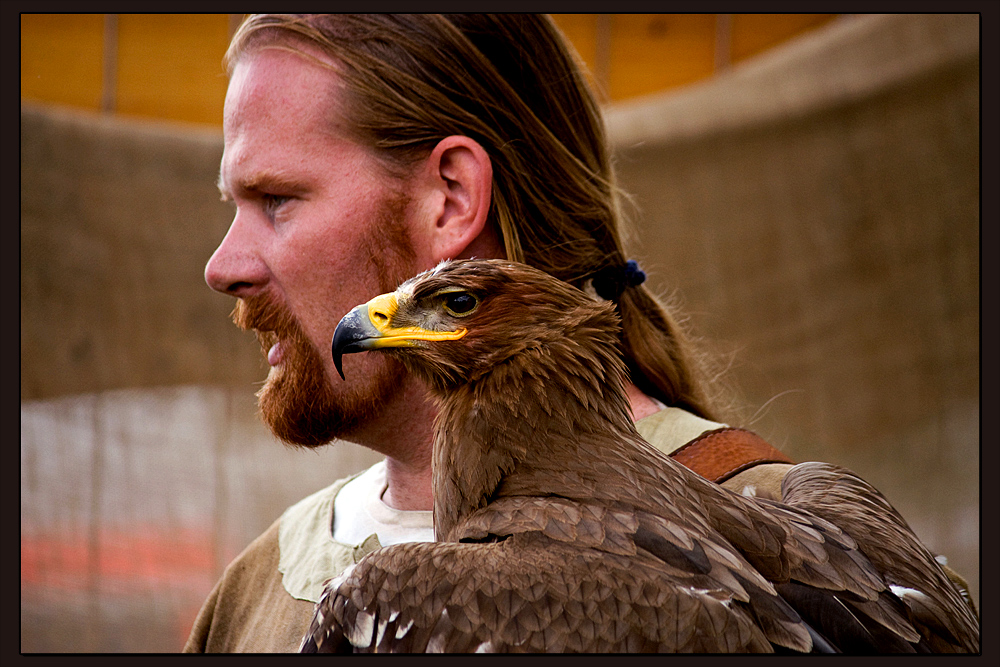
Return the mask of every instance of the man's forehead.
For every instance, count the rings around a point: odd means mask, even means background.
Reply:
[[[224,105],[223,122],[224,133],[232,130],[245,120],[247,113],[267,115],[279,120],[290,115],[310,117],[322,129],[333,121],[343,87],[332,61],[316,50],[297,46],[293,48],[281,45],[259,47],[241,56],[232,69]]]
[[[233,68],[225,103],[223,128],[224,150],[218,181],[220,191],[226,194],[229,188],[249,189],[280,182],[283,178],[280,170],[263,165],[247,170],[248,166],[256,163],[266,155],[274,156],[276,152],[294,151],[300,154],[312,152],[328,141],[345,141],[345,131],[338,120],[336,72],[301,53],[274,46],[263,48],[243,55]],[[232,183],[234,177],[240,177],[241,183]]]
[[[276,84],[281,91],[298,87],[298,82],[303,81],[314,84],[320,84],[316,88],[329,88],[337,82],[339,69],[335,61],[317,48],[306,45],[276,43],[278,44],[263,45],[245,53],[234,63],[230,76],[229,92],[233,91],[234,83],[243,86],[249,85],[267,89]]]

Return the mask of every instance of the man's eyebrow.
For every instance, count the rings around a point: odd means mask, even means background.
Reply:
[[[294,179],[276,171],[263,171],[252,175],[244,181],[234,183],[234,190],[246,193],[275,192],[293,194],[303,191],[305,187],[300,179]],[[216,183],[224,201],[230,200],[232,194],[226,185],[225,184],[221,172]]]

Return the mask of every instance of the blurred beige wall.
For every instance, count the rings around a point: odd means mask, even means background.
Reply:
[[[181,384],[248,382],[261,376],[267,365],[255,354],[259,346],[227,321],[233,300],[208,289],[203,278],[205,263],[227,231],[233,210],[221,201],[215,184],[222,152],[221,133],[216,129],[167,125],[23,104],[21,118],[21,400],[123,388]]]
[[[692,330],[719,359],[743,409],[732,412],[798,459],[824,459],[852,468],[883,490],[933,550],[946,554],[979,596],[979,27],[976,15],[844,17],[695,85],[607,108],[622,186],[635,195],[635,234],[630,245],[658,291],[679,303]],[[233,301],[213,293],[203,284],[203,265],[225,233],[232,213],[214,191],[222,137],[211,127],[129,120],[26,103],[21,113],[21,651],[171,651],[179,649],[199,606],[225,563],[297,499],[378,459],[372,453],[344,442],[317,453],[283,449],[256,419],[253,393],[266,372],[257,344],[228,320]]]

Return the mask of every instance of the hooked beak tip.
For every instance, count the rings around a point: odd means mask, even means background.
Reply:
[[[342,356],[335,351],[334,352],[334,363],[337,370],[342,380],[347,381],[343,371],[342,366]]]

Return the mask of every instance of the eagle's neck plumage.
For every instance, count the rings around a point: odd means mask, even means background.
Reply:
[[[556,339],[526,345],[474,381],[442,394],[433,455],[436,539],[445,541],[462,518],[483,507],[502,490],[502,484],[528,471],[536,477],[557,461],[577,460],[576,442],[579,437],[615,440],[636,435],[624,386],[628,371],[619,356],[615,322],[581,322]]]

